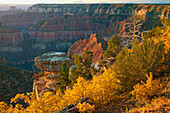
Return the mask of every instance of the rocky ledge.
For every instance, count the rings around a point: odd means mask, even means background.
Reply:
[[[66,62],[67,66],[69,67],[71,64],[71,60],[67,57],[65,53],[61,52],[49,52],[51,53],[46,53],[42,55],[37,57],[34,59],[35,65],[38,68],[45,73],[44,74],[44,75],[37,80],[34,80],[33,91],[36,93],[37,97],[37,98],[45,91],[56,91],[56,88],[60,85],[60,81],[59,83],[58,79],[60,76],[60,70],[62,66],[62,63],[65,62]]]
[[[66,53],[60,52],[49,52],[51,53],[46,53],[42,55],[37,57],[35,59],[34,58],[35,66],[43,71],[55,72],[59,72],[61,68],[62,63],[65,62],[68,64],[70,61],[70,60],[67,56],[66,58]]]

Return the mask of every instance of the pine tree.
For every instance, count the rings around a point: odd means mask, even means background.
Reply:
[[[92,75],[91,73],[95,71],[93,71],[92,62],[93,52],[89,51],[87,51],[81,55],[75,55],[75,53],[72,57],[74,58],[74,62],[76,65],[75,71],[74,69],[73,71],[72,69],[70,78],[73,84],[74,83],[75,83],[77,78],[80,76],[86,78],[88,81],[88,79],[92,79]]]
[[[162,42],[158,43],[155,43],[154,40],[150,39],[143,40],[145,41],[141,43],[138,39],[135,39],[132,43],[132,48],[130,49],[127,48],[129,47],[125,47],[116,57],[116,62],[113,68],[113,70],[117,73],[118,77],[119,78],[121,79],[123,84],[126,84],[126,86],[134,85],[132,84],[139,81],[137,80],[143,79],[146,77],[144,76],[150,72],[152,72],[154,76],[156,72],[156,69],[160,68],[162,66],[164,54],[164,45]]]
[[[60,86],[60,90],[63,92],[65,92],[63,91],[67,88],[65,87],[69,85],[69,71],[68,66],[67,68],[65,61],[62,65],[62,67],[60,71],[60,76],[59,80],[61,84]]]
[[[104,59],[111,57],[115,57],[121,50],[121,40],[113,35],[110,40],[109,42],[108,40],[108,46],[106,51],[104,51],[103,58]]]

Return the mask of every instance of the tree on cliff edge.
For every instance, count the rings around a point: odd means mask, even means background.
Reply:
[[[121,46],[121,40],[113,35],[109,41],[108,42],[108,46],[106,51],[104,51],[103,58],[104,59],[110,58],[111,57],[115,57],[119,52],[119,50],[120,52],[122,47]]]
[[[74,61],[75,65],[76,63],[76,67],[75,69],[71,71],[71,75],[70,78],[72,82],[72,84],[76,82],[76,79],[80,76],[86,78],[87,80],[92,79],[92,73],[94,73],[94,69],[92,65],[92,62],[93,52],[89,51],[87,51],[81,55],[77,55],[75,54],[71,57],[75,58]]]
[[[150,39],[147,39],[143,41],[145,42],[141,42],[137,39],[135,39],[132,43],[132,48],[130,49],[127,48],[129,47],[125,47],[116,57],[116,62],[113,67],[113,71],[115,72],[117,76],[122,82],[122,84],[126,86],[126,88],[129,88],[137,82],[142,79],[142,80],[145,79],[145,75],[150,73],[151,71],[155,77],[156,74],[157,76],[157,69],[160,69],[163,64],[164,60],[164,52],[165,54],[164,48],[164,44],[160,41],[159,43],[155,43],[154,40]]]
[[[67,68],[65,61],[62,65],[62,67],[60,71],[60,76],[59,80],[61,84],[60,86],[60,90],[63,92],[65,92],[63,91],[67,88],[65,87],[69,85],[69,71],[68,66]]]

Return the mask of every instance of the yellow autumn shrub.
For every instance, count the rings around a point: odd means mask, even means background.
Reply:
[[[168,52],[170,49],[170,26],[165,27],[167,28],[161,30],[161,35],[160,36],[152,37],[154,39],[155,43],[160,43],[160,41],[164,42],[165,47],[164,45],[165,49],[165,53],[169,53]]]
[[[170,106],[169,108],[170,103],[170,99],[164,97],[161,97],[154,99],[151,101],[152,102],[148,104],[148,103],[145,105],[141,107],[134,108],[129,110],[128,113],[136,113],[134,112],[145,113],[151,112],[160,113],[170,113],[168,111],[170,110]]]
[[[86,113],[92,113],[94,110],[94,105],[91,105],[88,103],[83,102],[82,104],[79,102],[76,107],[79,111],[79,112],[84,113],[88,112]]]
[[[89,112],[93,111],[95,107],[96,108],[97,108],[109,103],[110,102],[115,99],[119,98],[120,85],[120,81],[114,76],[114,72],[110,69],[99,76],[94,76],[92,80],[90,81],[87,80],[82,77],[80,77],[77,79],[77,83],[75,83],[72,89],[67,89],[63,95],[59,90],[56,94],[55,94],[51,92],[47,92],[38,100],[36,100],[33,94],[34,93],[27,93],[26,95],[22,94],[19,94],[15,96],[17,97],[10,99],[15,103],[17,103],[19,99],[21,99],[25,101],[25,103],[27,103],[30,105],[28,107],[24,109],[21,105],[17,104],[13,110],[13,111],[20,112],[30,112],[34,113],[39,112],[39,113],[52,112],[56,112],[60,111],[64,108],[71,104],[73,104],[87,97],[89,98],[88,102],[90,102],[94,104],[92,105],[85,103],[80,104],[80,102],[77,106],[78,109],[79,107],[80,112],[83,112],[87,110]]]
[[[143,84],[139,84],[138,82],[138,84],[134,86],[134,91],[133,89],[132,94],[136,96],[136,99],[140,100],[144,102],[148,102],[155,96],[159,96],[161,92],[160,90],[161,86],[160,85],[160,81],[156,80],[153,80],[153,77],[151,72],[149,77],[147,74],[146,78],[147,76],[147,80],[145,84],[142,80],[141,83]]]
[[[4,112],[8,109],[8,105],[4,102],[0,102],[0,113],[6,113]]]
[[[114,74],[111,70],[107,70],[103,75],[98,76],[94,76],[92,80],[90,81],[85,80],[83,77],[79,77],[77,80],[77,81],[76,85],[75,83],[72,89],[68,89],[66,90],[64,95],[63,95],[61,100],[58,104],[59,111],[60,110],[64,109],[63,108],[80,100],[87,97],[91,99],[87,100],[95,105],[95,107],[98,107],[108,103],[112,100],[113,100],[119,97],[117,94],[118,94],[120,86],[119,83],[121,81],[117,80],[114,76]]]

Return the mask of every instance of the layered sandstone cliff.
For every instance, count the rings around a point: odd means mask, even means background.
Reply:
[[[148,16],[150,12],[155,12],[153,16],[153,18],[158,18],[165,19],[170,18],[169,14],[170,12],[170,6],[168,5],[164,5],[140,4],[63,4],[37,4],[30,7],[29,8],[27,12],[13,15],[10,15],[2,16],[2,21],[12,27],[19,29],[27,29],[38,22],[42,20],[43,20],[55,17],[61,17],[65,15],[73,15],[79,17],[98,17],[109,16],[109,18],[113,16],[118,17],[116,16],[125,17],[123,18],[135,15],[147,17]],[[121,21],[118,19],[114,19],[114,17],[111,21],[117,22],[115,21]]]
[[[97,41],[96,34],[92,34],[90,38],[91,39],[85,39],[77,41],[69,48],[68,53],[68,57],[71,58],[73,54],[77,54],[80,55],[84,53],[86,51],[90,51],[94,52],[93,55],[93,63],[95,63],[101,59],[102,58],[103,50],[101,46],[101,43],[97,43]]]
[[[18,32],[18,31],[11,28],[4,24],[5,23],[0,22],[0,43],[3,44],[15,44],[13,45],[18,44],[18,42],[23,40],[23,33],[22,32]]]
[[[42,70],[40,71],[44,71],[44,76],[40,77],[38,80],[34,80],[33,90],[36,94],[37,95],[37,99],[40,97],[43,92],[48,91],[56,91],[57,87],[59,87],[60,83],[58,79],[60,76],[60,72],[62,65],[63,62],[65,62],[69,68],[71,61],[68,57],[67,57],[65,53],[61,52],[49,52],[51,53],[46,53],[42,55],[37,57],[34,59],[35,65],[38,68]]]
[[[76,40],[84,38],[88,38],[91,34],[100,32],[103,29],[107,28],[109,22],[107,17],[82,17],[66,16],[62,16],[64,17],[59,17],[53,18],[43,21],[40,22],[29,28],[29,29],[28,33],[33,37],[37,37],[38,40],[42,40],[46,41],[51,40]]]

